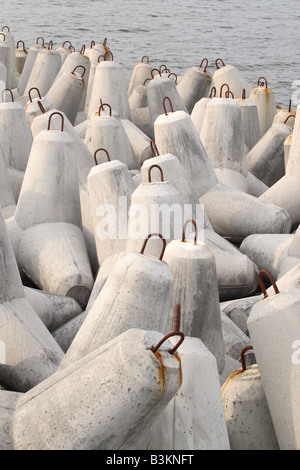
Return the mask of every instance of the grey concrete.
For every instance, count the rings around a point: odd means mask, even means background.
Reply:
[[[200,99],[204,97],[207,87],[208,76],[206,72],[199,66],[192,66],[187,69],[183,75],[180,81],[177,85],[177,90],[183,101],[186,107],[187,111],[191,114],[192,111],[195,105]]]
[[[270,87],[264,86],[259,85],[252,89],[250,94],[250,98],[256,103],[258,112],[260,127],[262,136],[269,130],[273,123],[274,118],[277,114],[277,110],[274,93]]]
[[[61,65],[61,58],[60,53],[48,48],[44,48],[39,50],[35,60],[29,77],[23,94],[27,96],[29,91],[32,87],[38,88],[42,96],[46,96],[47,93],[55,79],[60,69]]]
[[[38,52],[44,48],[41,44],[37,43],[30,46],[28,50],[28,55],[18,82],[17,88],[20,95],[21,96],[23,96],[30,75],[35,61],[37,56]]]
[[[242,98],[244,88],[246,92],[246,97],[249,98],[252,89],[252,85],[247,82],[237,67],[227,64],[217,69],[214,72],[212,79],[217,91],[218,96],[223,84],[228,84],[230,90],[233,94],[235,99]],[[218,67],[220,64],[218,61]]]

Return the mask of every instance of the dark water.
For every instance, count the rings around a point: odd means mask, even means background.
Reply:
[[[144,55],[148,55],[154,67],[164,63],[170,71],[180,75],[191,65],[199,65],[205,56],[209,61],[209,70],[212,74],[215,69],[215,59],[221,57],[225,63],[237,66],[247,80],[255,86],[260,75],[266,77],[275,94],[277,102],[280,106],[286,107],[294,92],[293,82],[300,79],[299,61],[300,55],[298,26],[300,17],[300,9],[298,0],[253,1],[223,0],[128,0],[118,1],[114,0],[58,1],[44,0],[36,2],[29,0],[25,2],[18,1],[2,2],[1,11],[2,26],[8,25],[16,41],[23,40],[27,48],[35,42],[37,37],[42,36],[46,43],[52,40],[56,49],[66,40],[70,41],[77,51],[84,45],[89,46],[92,40],[102,42],[107,36],[107,43],[114,55],[114,59],[123,66],[125,75],[130,78],[133,68]],[[297,104],[294,99],[293,106]]]

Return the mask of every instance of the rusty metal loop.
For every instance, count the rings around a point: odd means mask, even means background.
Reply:
[[[169,79],[171,77],[169,76],[174,76],[175,78],[175,83],[177,83],[178,79],[176,74],[174,73],[170,73],[168,76]]]
[[[151,172],[153,168],[155,168],[159,169],[161,176],[161,182],[163,182],[164,181],[163,172],[160,166],[156,164],[154,164],[150,166],[148,170],[148,182],[150,183],[152,182],[151,177]]]
[[[18,50],[19,47],[19,43],[22,43],[23,47],[23,51],[25,52],[25,45],[24,41],[20,40],[17,42],[17,46],[16,46]]]
[[[228,87],[227,88],[228,93],[230,91],[229,86],[227,83],[223,83],[220,89],[220,94],[219,92],[220,97],[222,97],[223,89],[224,86]]]
[[[267,87],[267,81],[265,77],[259,77],[257,84],[258,88],[260,85],[261,87],[265,86],[266,89]],[[264,84],[259,82],[262,80],[264,80]]]
[[[12,90],[8,88],[7,88],[3,90],[2,93],[2,102],[3,100],[4,92],[7,91],[9,91],[11,96],[11,101],[14,102],[14,98]]]
[[[48,125],[48,130],[50,130],[51,118],[52,120],[53,115],[57,114],[57,115],[61,116],[62,120],[61,127],[61,131],[63,131],[64,127],[64,118],[62,114],[63,113],[61,113],[57,111],[56,111],[52,113],[49,118]]]
[[[92,40],[90,46],[90,48],[93,48],[95,46],[95,42],[96,41]]]
[[[3,26],[2,29],[3,32],[4,28],[7,28],[7,32],[10,32],[10,28],[7,26]]]
[[[171,111],[172,112],[174,112],[173,109],[172,103],[169,97],[165,97],[163,100],[163,106],[165,114],[166,115],[168,114],[166,110],[165,103],[166,100],[168,100],[170,105]]]
[[[106,46],[107,42],[107,36],[103,41],[103,43],[102,43],[104,47]]]
[[[173,336],[178,336],[182,337],[180,339],[173,348],[169,349],[169,351],[168,352],[173,355],[178,348],[182,343],[184,339],[184,333],[183,333],[179,331],[174,331],[164,336],[157,344],[157,345],[152,347],[151,349],[153,353],[156,353],[160,346],[169,338]]]
[[[68,48],[71,52],[75,52],[75,47],[72,45],[71,44]]]
[[[184,242],[186,241],[185,233],[186,227],[188,223],[192,223],[194,225],[195,231],[194,241],[194,245],[197,245],[197,242],[198,230],[196,222],[192,219],[190,219],[186,221],[183,226],[182,239],[181,241]]]
[[[289,103],[288,112],[292,112],[291,111],[292,100],[290,98]]]
[[[145,57],[147,59],[146,62],[147,63],[149,64],[149,57],[146,55],[142,57],[141,62],[144,62]]]
[[[225,93],[225,98],[229,98],[229,95],[231,95],[231,98],[234,99],[234,97],[233,93],[229,90],[228,89]]]
[[[82,65],[77,65],[74,69],[72,73],[73,75],[75,71],[75,70],[79,68],[82,68],[83,70],[83,72],[81,76],[82,79],[86,71],[86,68]]]
[[[286,124],[288,119],[292,117],[295,119],[295,115],[291,114],[285,119],[284,124]]]
[[[32,90],[36,90],[38,93],[39,99],[41,99],[41,95],[39,89],[35,87],[33,87],[28,91],[28,95],[31,102],[32,102],[31,93]]]
[[[146,86],[146,83],[149,79],[149,81],[153,80],[151,78],[147,78],[143,83],[143,86]]]
[[[62,47],[65,47],[65,44],[68,43],[69,43],[70,47],[72,45],[70,41],[68,40],[64,41],[64,43],[62,45]]]
[[[51,39],[48,44],[48,49],[51,50],[53,49],[53,42]]]
[[[43,47],[45,43],[44,40],[44,38],[42,37],[38,37],[36,40],[36,44],[38,44],[39,39],[42,39],[43,42],[42,43]]]
[[[97,159],[96,157],[98,152],[101,151],[105,152],[107,157],[108,161],[111,161],[109,154],[107,150],[103,148],[98,148],[94,153],[94,160],[96,165],[98,165]]]
[[[215,62],[217,69],[219,69],[218,62],[220,61],[224,67],[225,65],[225,64],[221,58],[217,58]]]
[[[106,60],[108,55],[110,54],[111,55],[111,59],[113,62],[113,55],[111,51],[106,51],[104,55],[104,59]]]
[[[103,58],[104,62],[105,61],[105,57],[102,53],[102,55],[99,55],[97,61],[98,62],[100,62],[100,60],[98,59]]]
[[[145,249],[148,241],[152,236],[157,236],[162,239],[163,243],[163,246],[159,259],[161,261],[163,257],[165,251],[166,245],[166,241],[164,237],[161,234],[157,233],[152,233],[148,235],[148,236],[144,241],[143,245],[141,249],[140,254],[144,254]]]
[[[153,69],[152,69],[150,73],[151,73],[152,80],[154,78],[153,73],[154,71],[158,72],[158,73],[161,77],[161,73],[160,70],[159,70],[155,68]]]
[[[203,71],[204,71],[205,74],[206,72],[206,71],[208,64],[208,60],[209,59],[205,58],[201,61],[200,66],[201,69],[202,67],[202,65],[205,60],[206,62],[206,63],[205,67]]]
[[[251,345],[244,347],[241,352],[241,353],[240,357],[242,368],[243,373],[246,369],[245,360],[244,356],[246,351],[254,349],[253,348],[253,346]]]
[[[277,286],[271,274],[266,270],[260,270],[258,276],[259,283],[263,294],[265,299],[266,297],[267,299],[268,295],[262,278],[264,273],[266,275],[267,275],[271,282],[273,286],[275,293],[275,294],[279,294],[279,291]]]
[[[174,331],[178,332],[179,330],[180,332],[180,304],[176,304],[174,314]]]
[[[160,73],[161,73],[166,70],[168,70],[166,65],[162,64],[159,66],[159,69]]]
[[[110,105],[106,103],[102,103],[102,99],[101,102],[99,109],[98,110],[99,117],[101,114],[101,110],[104,110],[104,106],[107,106],[109,109],[109,115],[111,118],[112,114],[112,109]]]
[[[155,141],[151,140],[150,143],[151,148],[153,156],[154,157],[159,156],[159,154]]]
[[[37,103],[43,115],[44,113],[45,115],[46,111],[40,100],[38,100]]]
[[[244,88],[242,92],[242,100],[245,100],[246,98],[246,89]]]
[[[210,91],[209,98],[216,97],[216,88],[213,86]]]
[[[3,42],[6,42],[6,35],[2,32],[1,31],[0,35],[4,37],[4,38]]]

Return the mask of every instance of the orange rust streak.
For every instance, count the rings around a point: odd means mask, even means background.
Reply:
[[[166,389],[166,373],[165,375],[166,368],[163,362],[163,360],[161,355],[158,351],[154,353],[155,357],[157,358],[161,365],[158,368],[158,376],[159,382],[161,385],[163,393]]]

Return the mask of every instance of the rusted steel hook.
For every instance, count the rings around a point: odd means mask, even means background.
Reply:
[[[159,154],[155,141],[151,140],[150,143],[151,148],[153,156],[154,157],[159,156]]]
[[[81,55],[84,55],[86,47],[85,45],[82,45],[80,52]]]
[[[61,131],[63,131],[64,127],[64,118],[62,114],[63,113],[61,113],[57,111],[56,111],[52,113],[49,118],[48,125],[48,130],[50,130],[50,126],[52,117],[56,114],[60,116],[61,116],[61,121],[62,119],[61,126]]]
[[[177,84],[178,79],[176,74],[174,73],[170,73],[168,76],[169,79],[172,75],[173,76],[175,77],[175,83]]]
[[[228,89],[225,93],[225,98],[229,98],[229,97],[231,94],[231,98],[234,99],[234,97],[233,93],[229,90]]]
[[[17,42],[17,44],[16,48],[18,49],[19,47],[19,43],[22,43],[23,47],[22,51],[23,50],[25,53],[25,45],[24,41],[20,40]]]
[[[165,115],[169,115],[168,114],[166,110],[165,101],[167,100],[169,101],[170,109],[171,107],[171,112],[174,112],[173,109],[172,103],[169,97],[165,97],[163,100],[163,106],[165,114]]]
[[[244,347],[241,352],[240,358],[242,367],[242,371],[243,373],[246,369],[245,360],[244,355],[245,357],[245,352],[249,350],[252,350],[253,348],[253,346],[251,345]]]
[[[201,69],[202,67],[202,65],[205,60],[206,64],[204,69],[203,72],[206,73],[206,71],[208,64],[208,60],[209,59],[205,58],[201,61],[200,66]]]
[[[186,227],[188,223],[192,223],[195,229],[194,244],[195,245],[197,245],[197,240],[198,230],[196,222],[192,219],[190,219],[186,221],[183,226],[182,239],[181,241],[184,242],[186,241],[185,233]]]
[[[152,346],[151,350],[152,350],[153,353],[156,353],[160,346],[169,338],[173,336],[180,336],[180,339],[173,348],[169,349],[169,351],[168,352],[173,355],[178,348],[182,343],[184,340],[184,333],[179,331],[174,331],[166,335],[158,342],[156,346]]]
[[[100,106],[98,110],[98,114],[100,117],[101,113],[101,110],[104,110],[104,106],[107,106],[109,109],[109,115],[111,118],[112,114],[112,110],[111,106],[107,103],[102,103],[102,100],[100,100],[101,102]]]
[[[266,298],[268,297],[265,286],[263,282],[263,274],[267,275],[271,282],[273,286],[275,293],[275,294],[279,294],[279,291],[277,286],[271,274],[266,270],[260,270],[258,276],[258,278],[261,289],[265,299]]]
[[[285,119],[284,123],[285,125],[290,117],[291,119],[291,117],[295,119],[295,115],[291,114]]]
[[[150,166],[148,170],[148,182],[150,183],[152,182],[151,177],[151,172],[153,168],[155,168],[159,169],[161,177],[161,181],[163,182],[164,181],[163,172],[160,166],[156,164],[154,164]]]
[[[147,81],[151,81],[152,79],[151,78],[147,78],[143,83],[143,86],[146,86]]]
[[[32,90],[36,90],[38,94],[40,100],[42,98],[40,92],[38,88],[34,87],[33,87],[28,91],[28,95],[31,102],[32,102],[31,93]]]
[[[0,35],[3,36],[4,39],[3,42],[6,42],[6,35],[2,32],[1,31]]]
[[[257,84],[258,88],[260,85],[261,87],[265,86],[265,88],[268,88],[267,83],[267,81],[265,77],[259,77]],[[261,83],[261,81],[264,81],[264,83]]]
[[[162,239],[163,243],[163,246],[159,259],[161,261],[163,257],[165,251],[166,245],[166,241],[164,237],[161,234],[157,233],[151,233],[153,234],[149,234],[147,238],[144,241],[143,245],[141,249],[140,254],[144,254],[145,249],[148,241],[152,236],[157,236]]]
[[[75,70],[79,68],[82,68],[83,70],[83,72],[81,76],[82,79],[86,71],[86,68],[82,65],[77,65],[72,72],[73,75],[75,71]]]
[[[98,148],[94,153],[94,160],[96,165],[98,165],[97,158],[97,153],[100,151],[102,151],[106,153],[107,159],[109,161],[111,161],[109,154],[107,150],[103,148]]]
[[[161,73],[160,70],[159,70],[155,68],[153,69],[152,69],[150,73],[151,73],[152,80],[154,78],[153,73],[154,71],[158,72],[158,73],[161,77]]]
[[[144,62],[144,59],[146,59],[146,63],[150,64],[149,63],[149,57],[146,55],[142,57],[141,62]]]
[[[220,61],[222,64],[222,66],[225,66],[225,64],[221,58],[217,58],[215,62],[217,69],[219,69],[218,62]]]
[[[36,40],[36,44],[38,44],[40,39],[42,40],[42,46],[46,45],[45,44],[44,38],[42,37],[38,37]]]
[[[104,55],[104,60],[106,61],[107,60],[107,56],[110,55],[111,57],[111,61],[113,61],[113,53],[110,51],[106,51]]]
[[[213,86],[210,91],[209,98],[216,97],[216,88]]]
[[[43,115],[44,113],[45,115],[46,111],[40,100],[38,100],[37,103]]]
[[[222,97],[223,89],[224,86],[228,87],[227,88],[227,92],[228,92],[230,91],[229,86],[227,83],[223,83],[220,89],[220,98]],[[226,95],[225,96],[226,98]]]

